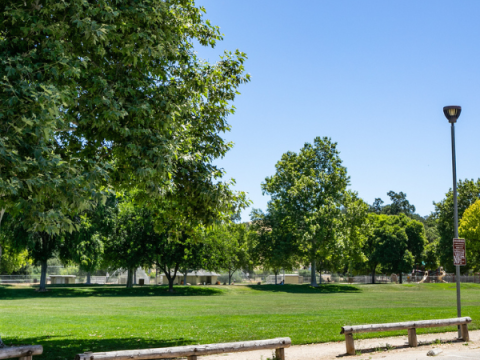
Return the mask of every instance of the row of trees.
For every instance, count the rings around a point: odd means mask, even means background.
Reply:
[[[144,192],[137,190],[108,196],[106,202],[88,209],[71,219],[78,231],[64,233],[61,237],[26,230],[20,218],[7,215],[2,234],[2,244],[9,249],[4,261],[14,267],[29,258],[42,264],[45,273],[47,259],[57,255],[65,262],[76,262],[88,274],[99,268],[128,269],[129,276],[127,286],[132,286],[132,272],[138,267],[155,267],[165,274],[171,290],[177,273],[200,268],[228,272],[230,276],[239,269],[251,271],[259,266],[279,274],[282,269],[291,269],[311,265],[312,285],[316,285],[316,272],[328,271],[346,273],[371,273],[374,282],[376,271],[400,273],[409,272],[416,264],[430,270],[442,265],[449,271],[453,270],[451,258],[451,246],[441,246],[442,236],[451,242],[453,230],[448,212],[452,198],[451,192],[447,193],[447,198],[436,205],[436,212],[425,218],[418,215],[404,193],[389,191],[390,204],[385,206],[379,197],[370,206],[347,188],[349,180],[334,143],[326,138],[316,138],[314,144],[306,144],[299,154],[287,153],[277,165],[277,173],[263,183],[264,192],[272,195],[267,211],[253,210],[251,224],[237,224],[231,221],[240,208],[248,204],[243,194],[221,198],[230,200],[221,205],[216,205],[217,215],[192,216],[191,207],[181,208],[178,204],[189,205],[183,193],[168,192],[163,198],[148,198]],[[459,191],[461,224],[460,234],[470,240],[468,248],[469,265],[465,270],[477,270],[480,239],[480,201],[474,202],[480,196],[480,182],[459,181]]]
[[[391,203],[387,205],[378,197],[370,206],[348,189],[349,179],[346,169],[342,164],[336,144],[327,138],[316,138],[312,144],[306,143],[299,153],[287,152],[276,165],[276,173],[266,179],[262,186],[264,193],[271,196],[266,213],[255,209],[252,214],[253,227],[261,244],[258,255],[263,263],[274,271],[284,268],[291,268],[300,264],[310,264],[312,285],[316,285],[316,272],[325,270],[346,273],[371,273],[373,281],[378,270],[400,274],[400,282],[403,272],[409,272],[417,265],[433,271],[442,265],[449,271],[453,270],[452,240],[453,236],[453,212],[452,191],[448,192],[445,200],[435,204],[435,212],[425,218],[415,213],[415,207],[408,201],[405,193],[388,192]],[[480,181],[459,181],[459,212],[461,219],[460,233],[469,239],[469,266],[461,270],[466,271],[479,269],[480,223],[480,205],[465,210],[480,197]]]

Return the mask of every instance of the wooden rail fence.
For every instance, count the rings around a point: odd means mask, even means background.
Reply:
[[[265,349],[270,349],[275,350],[277,360],[285,360],[284,349],[290,347],[292,340],[288,337],[265,340],[249,341],[201,345],[196,345],[173,347],[149,349],[129,350],[106,352],[88,352],[76,355],[75,360],[144,360],[186,357],[190,360],[197,360],[198,356],[210,355],[227,353],[251,351]]]
[[[40,345],[27,345],[29,346],[24,346],[8,347],[0,348],[0,360],[14,358],[18,358],[21,360],[32,360],[33,355],[41,355],[43,352],[43,347]]]
[[[459,318],[432,320],[414,321],[395,323],[375,324],[351,326],[343,326],[340,334],[345,334],[347,354],[355,355],[355,350],[353,336],[354,333],[356,333],[390,331],[401,330],[408,330],[408,341],[410,346],[415,347],[417,346],[417,341],[416,328],[422,328],[439,327],[461,325],[461,331],[463,341],[469,341],[468,324],[472,321],[470,317],[463,317]]]

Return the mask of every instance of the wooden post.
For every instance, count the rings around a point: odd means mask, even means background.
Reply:
[[[197,360],[197,355],[191,355],[193,356],[188,356],[187,359],[190,360]]]
[[[469,341],[469,337],[468,326],[467,324],[462,324],[461,327],[461,331],[462,339],[465,341]]]
[[[285,357],[284,348],[279,348],[275,350],[275,354],[276,360],[285,360]]]
[[[347,354],[351,355],[355,355],[355,349],[353,335],[352,333],[345,333],[345,337]]]
[[[417,347],[418,344],[417,341],[416,329],[414,328],[409,328],[408,331],[408,342],[410,347]]]

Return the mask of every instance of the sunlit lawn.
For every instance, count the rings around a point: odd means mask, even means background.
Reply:
[[[44,355],[36,359],[73,359],[75,354],[83,352],[170,346],[259,339],[289,336],[294,344],[299,344],[343,340],[340,329],[343,324],[360,324],[456,317],[456,297],[455,284],[388,285],[367,285],[355,286],[331,284],[315,289],[305,285],[282,285],[187,287],[176,287],[177,293],[171,296],[164,287],[138,287],[131,289],[115,286],[51,287],[47,293],[39,293],[27,287],[0,286],[0,334],[6,344],[40,344],[44,346]],[[473,322],[469,329],[480,329],[480,286],[476,284],[462,284],[463,315],[472,317]],[[369,333],[359,337],[376,337],[407,333],[398,331],[391,333]],[[455,328],[418,329],[419,333],[451,330]]]

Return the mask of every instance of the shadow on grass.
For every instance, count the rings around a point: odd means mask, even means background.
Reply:
[[[9,338],[3,339],[7,346],[34,345],[43,345],[43,354],[33,358],[39,360],[56,360],[60,359],[73,360],[77,354],[83,353],[88,351],[93,352],[101,352],[121,350],[127,350],[170,347],[197,344],[197,340],[180,338],[165,340],[151,340],[134,337],[128,338],[102,339],[103,338],[81,339],[76,339],[73,334],[65,336],[43,336],[27,338]]]
[[[47,292],[40,292],[36,291],[37,287],[25,286],[2,285],[0,288],[0,300],[7,300],[33,298],[63,298],[86,297],[133,297],[156,296],[165,296],[169,297],[182,296],[211,296],[224,294],[225,290],[219,288],[190,286],[185,287],[181,286],[174,287],[175,293],[170,293],[167,286],[145,286],[130,288],[124,286],[106,285],[91,285],[87,286],[83,285],[76,286],[68,285],[61,286],[57,285],[53,286],[47,286]]]
[[[246,285],[251,289],[259,291],[275,292],[292,293],[300,293],[304,294],[315,293],[359,293],[362,291],[360,289],[352,285],[334,284],[324,284],[317,287],[313,287],[309,285],[305,284],[301,285],[294,285],[286,284],[284,285]]]

